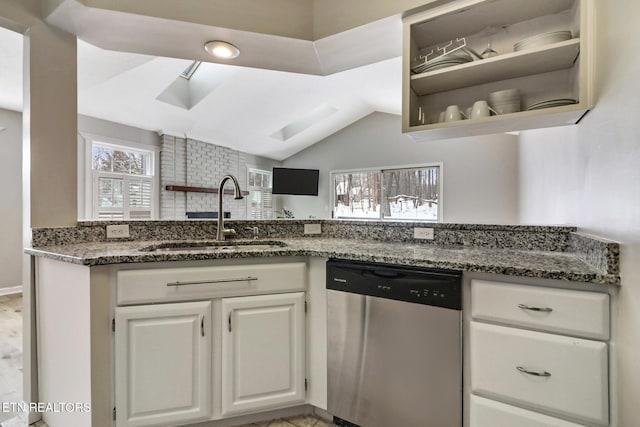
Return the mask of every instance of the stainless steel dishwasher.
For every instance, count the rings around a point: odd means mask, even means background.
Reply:
[[[328,412],[333,415],[335,424],[346,426],[377,427],[460,427],[462,423],[462,312],[461,273],[456,271],[431,270],[332,259],[327,262],[328,346]]]

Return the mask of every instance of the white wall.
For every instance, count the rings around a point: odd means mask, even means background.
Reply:
[[[305,218],[310,215],[320,218],[330,218],[331,212],[329,189],[329,176],[331,170],[412,165],[423,163],[443,162],[444,176],[444,192],[443,196],[444,222],[512,224],[518,221],[518,148],[517,137],[505,134],[417,143],[401,133],[401,117],[382,113],[374,113],[318,143],[287,159],[283,165],[287,167],[314,168],[320,169],[319,196],[276,196],[279,209],[283,206],[292,211],[297,218]]]
[[[21,286],[22,282],[22,161],[22,113],[0,109],[0,128],[6,128],[0,134],[0,181],[3,185],[0,190],[0,294],[5,288]]]
[[[577,153],[578,145],[576,137],[576,132],[579,126],[569,126],[549,129],[535,130],[520,133],[520,141],[519,179],[521,189],[519,199],[520,222],[530,224],[576,224],[578,212],[576,208],[581,200],[583,191],[584,172],[582,168],[582,160]]]
[[[622,284],[619,295],[618,342],[620,427],[638,426],[640,408],[637,404],[640,388],[640,285],[640,100],[640,57],[634,53],[640,52],[640,33],[637,22],[640,11],[640,3],[636,0],[619,0],[612,2],[596,2],[598,9],[598,97],[596,106],[577,127],[523,133],[521,139],[521,217],[523,221],[545,223],[573,222],[583,231],[621,242],[621,268]]]

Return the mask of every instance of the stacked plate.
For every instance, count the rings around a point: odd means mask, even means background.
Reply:
[[[514,44],[514,51],[516,52],[521,50],[525,50],[537,48],[544,45],[555,43],[571,39],[572,36],[570,31],[555,31],[544,33],[529,37]]]
[[[457,51],[451,53],[437,58],[433,60],[427,61],[425,57],[411,64],[411,71],[417,74],[440,69],[473,61],[473,58],[467,53],[458,49]]]
[[[506,114],[520,111],[520,94],[518,89],[508,89],[495,92],[489,94],[489,106],[494,109],[497,114]]]
[[[554,99],[538,102],[531,105],[527,107],[527,111],[542,109],[562,106],[575,104],[579,102],[574,99],[561,98],[559,99]]]

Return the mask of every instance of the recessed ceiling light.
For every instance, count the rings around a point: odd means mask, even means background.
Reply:
[[[227,42],[221,41],[208,41],[204,46],[205,50],[211,55],[218,58],[226,59],[230,59],[238,57],[241,51],[235,46]]]

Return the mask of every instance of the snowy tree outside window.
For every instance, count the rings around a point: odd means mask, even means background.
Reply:
[[[138,150],[116,145],[94,142],[92,146],[91,164],[93,176],[93,201],[92,215],[94,219],[149,219],[153,217],[154,195],[153,167],[154,153],[150,151]]]
[[[333,192],[333,218],[350,218],[396,220],[405,220],[440,221],[442,199],[441,164],[431,164],[423,166],[369,170],[345,171],[337,171],[332,173]]]

